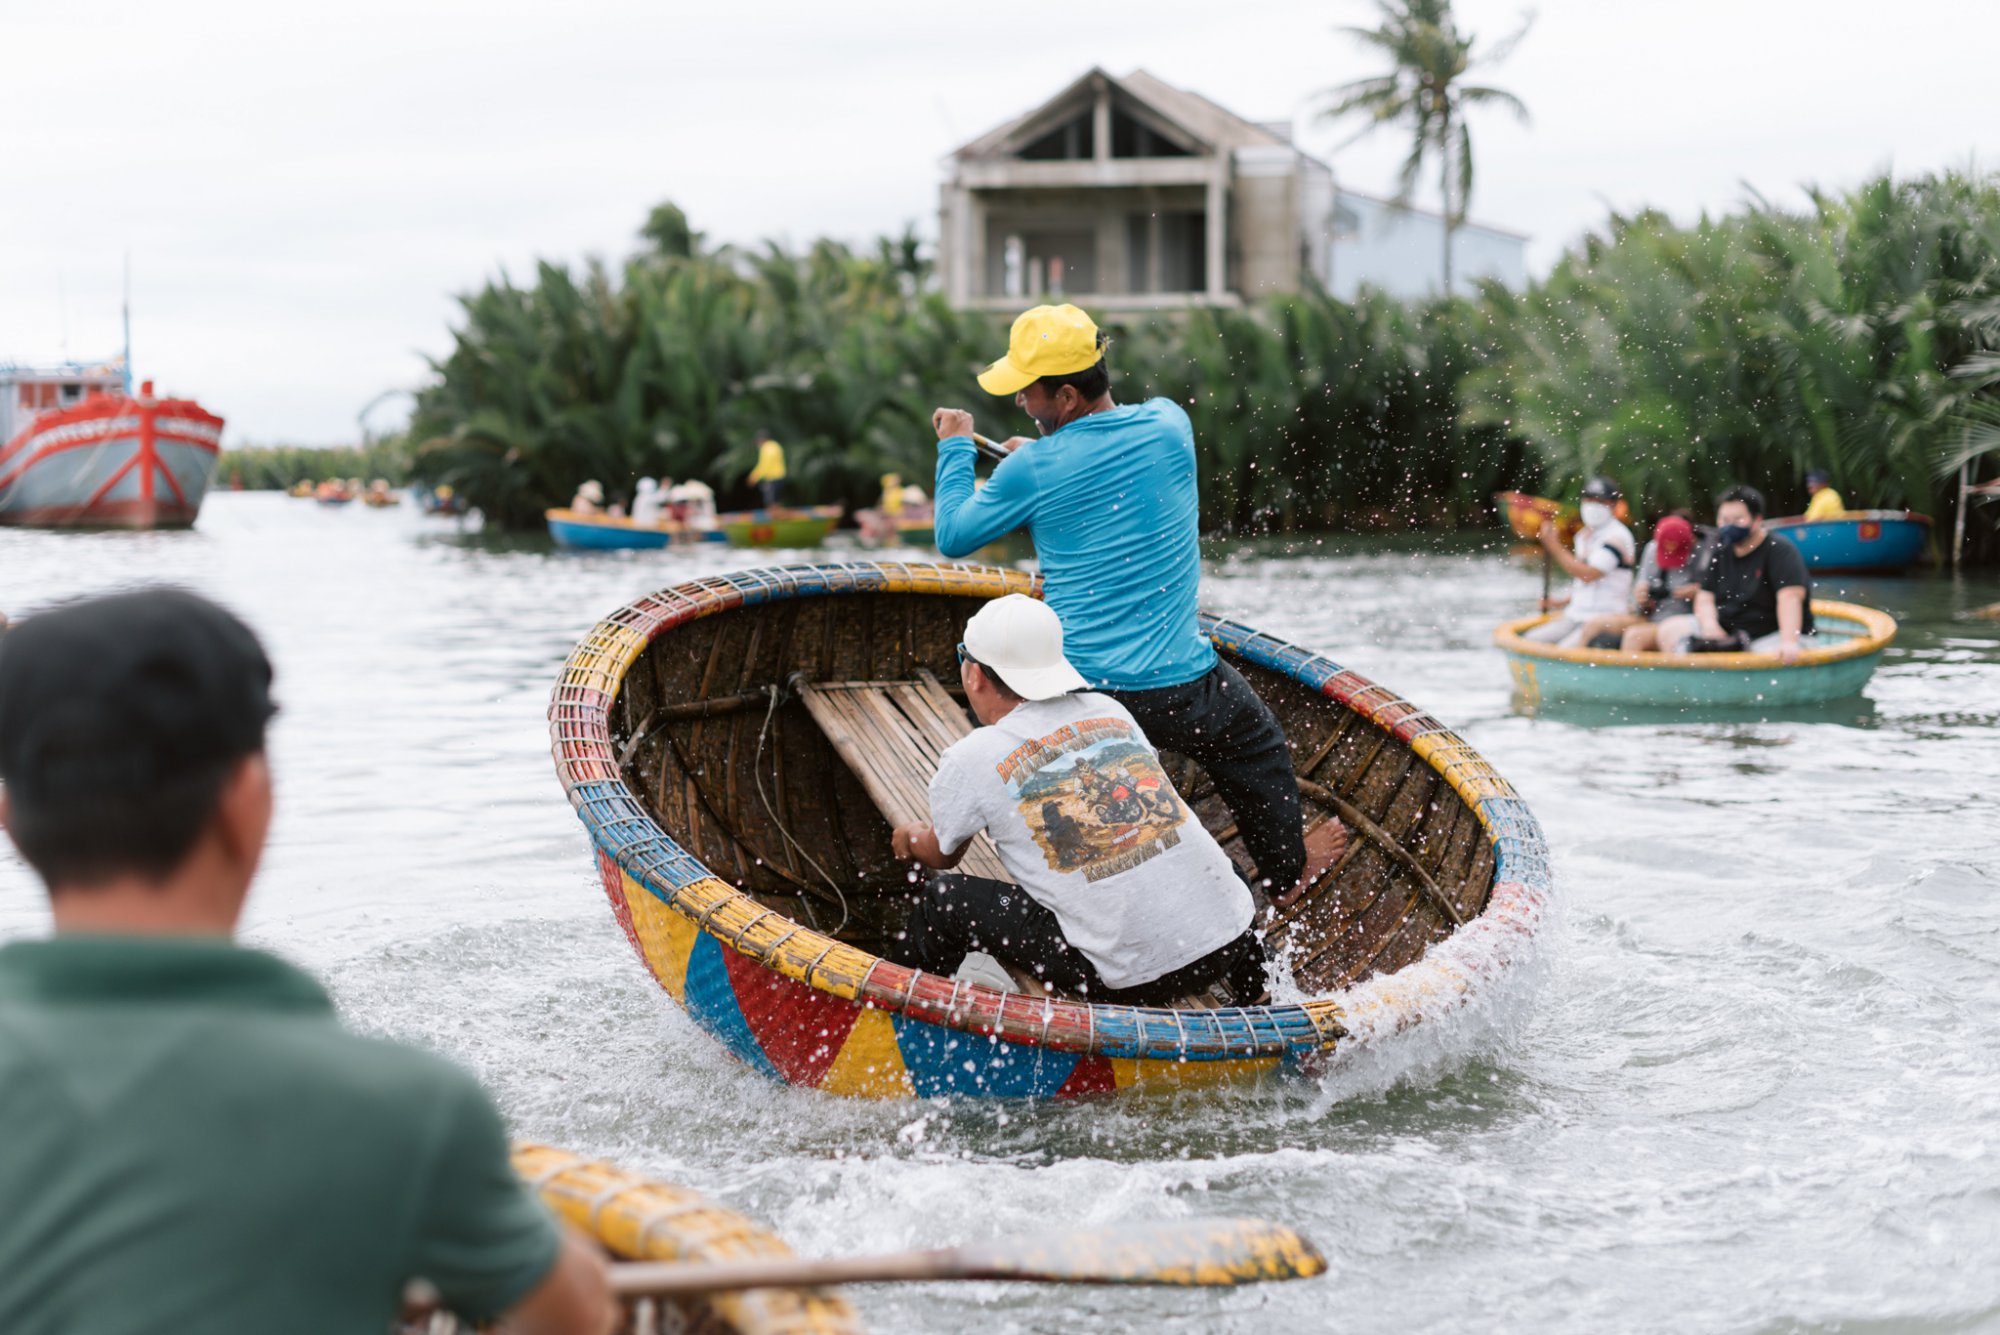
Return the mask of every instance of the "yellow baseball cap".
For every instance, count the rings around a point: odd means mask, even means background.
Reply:
[[[1042,376],[1071,374],[1094,366],[1103,354],[1098,345],[1098,328],[1086,313],[1072,304],[1036,307],[1025,312],[1012,324],[1008,353],[978,377],[979,386],[992,395],[1014,395]]]

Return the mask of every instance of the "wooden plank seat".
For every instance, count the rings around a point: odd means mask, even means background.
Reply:
[[[965,709],[932,674],[921,670],[915,680],[814,683],[800,686],[801,701],[892,827],[929,820],[928,786],[944,750],[974,729]],[[989,836],[981,832],[957,868],[967,874],[1013,882]],[[1041,996],[1048,990],[1024,970],[1004,965],[1024,991]],[[1178,1004],[1191,1008],[1213,1008],[1222,1002],[1205,993]]]
[[[974,730],[963,706],[952,698],[935,676],[924,670],[915,680],[818,683],[801,686],[801,696],[809,712],[892,827],[929,820],[928,787],[945,749]],[[981,833],[958,869],[980,877],[1012,881],[989,837]]]

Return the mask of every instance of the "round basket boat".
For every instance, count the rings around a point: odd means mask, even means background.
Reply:
[[[622,1261],[675,1261],[692,1265],[792,1257],[793,1251],[781,1238],[741,1215],[717,1205],[687,1187],[635,1177],[608,1164],[586,1160],[564,1149],[519,1143],[512,1154],[515,1170],[536,1190],[547,1207]],[[850,1303],[835,1289],[752,1289],[664,1301],[654,1324],[633,1329],[664,1329],[694,1335],[860,1335],[862,1327]]]
[[[1237,624],[1203,618],[1212,640],[1270,704],[1289,734],[1308,819],[1336,813],[1352,831],[1346,857],[1268,929],[1306,1002],[1257,1006],[1213,995],[1176,1007],[1138,1008],[992,988],[908,969],[879,957],[908,910],[906,871],[891,855],[880,780],[858,777],[812,710],[816,690],[885,691],[859,704],[880,714],[896,705],[971,727],[938,679],[954,681],[963,622],[987,599],[1040,588],[1024,573],[976,567],[847,563],[754,570],[683,584],[632,603],[598,624],[570,657],[550,706],[557,774],[593,841],[604,887],[627,936],[661,985],[736,1056],[776,1079],[850,1096],[1073,1096],[1260,1079],[1283,1069],[1316,1069],[1342,1044],[1388,1034],[1451,1009],[1494,984],[1526,955],[1550,886],[1544,838],[1528,807],[1466,742],[1423,711],[1340,665]],[[1229,815],[1198,766],[1163,753],[1178,791],[1235,858],[1244,855]]]
[[[1516,704],[1526,711],[1561,703],[1686,707],[1777,707],[1825,703],[1858,694],[1866,684],[1896,632],[1895,619],[1878,610],[1840,602],[1814,599],[1812,607],[1819,644],[1787,666],[1774,654],[1730,653],[1673,655],[1562,647],[1525,640],[1522,635],[1554,614],[1539,614],[1507,623],[1495,630],[1494,643],[1505,652],[1514,681]]]
[[[1791,517],[1767,520],[1767,531],[1786,537],[1798,549],[1808,568],[1823,573],[1894,573],[1924,561],[1930,541],[1932,522],[1931,517],[1910,511],[1855,511],[1824,519]]]

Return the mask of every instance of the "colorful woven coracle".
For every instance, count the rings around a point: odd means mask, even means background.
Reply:
[[[904,727],[912,755],[968,723],[953,694],[963,622],[989,598],[1040,588],[1021,572],[963,566],[847,564],[758,569],[687,583],[634,602],[598,624],[570,656],[549,716],[558,776],[594,843],[603,884],[625,933],[663,988],[740,1059],[776,1079],[851,1096],[1067,1097],[1260,1079],[1285,1069],[1316,1071],[1338,1047],[1441,1015],[1494,986],[1528,955],[1550,885],[1541,828],[1520,798],[1463,739],[1419,709],[1340,665],[1242,626],[1205,617],[1204,628],[1286,726],[1308,824],[1338,816],[1351,834],[1342,860],[1269,925],[1268,940],[1307,1002],[1259,1005],[1215,991],[1174,1007],[1137,1008],[992,987],[908,969],[879,957],[908,911],[906,869],[892,858],[884,802],[897,791],[921,793],[918,766],[891,741]],[[1163,752],[1173,785],[1234,857],[1244,858],[1231,816],[1197,765]],[[830,739],[820,720],[868,714],[882,723],[874,743]]]

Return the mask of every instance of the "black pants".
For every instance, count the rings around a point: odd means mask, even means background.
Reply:
[[[759,483],[764,509],[774,509],[781,506],[784,488],[784,479],[770,479]]]
[[[1207,771],[1234,817],[1266,892],[1281,895],[1296,885],[1306,868],[1306,855],[1300,799],[1287,738],[1271,710],[1232,666],[1220,660],[1208,674],[1184,685],[1141,691],[1105,691],[1131,713],[1154,747],[1178,752],[1195,760]]]
[[[902,940],[892,942],[888,956],[893,962],[939,974],[954,973],[969,951],[978,950],[1032,974],[1054,990],[1095,1001],[1147,1006],[1169,1004],[1226,978],[1238,1004],[1251,1004],[1266,990],[1264,946],[1249,930],[1222,947],[1153,981],[1118,990],[1105,985],[1092,962],[1065,939],[1055,914],[1014,883],[944,871],[935,875],[918,895]]]

